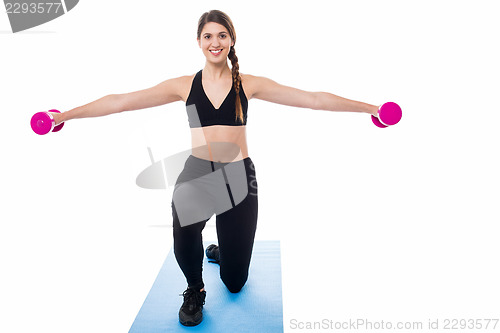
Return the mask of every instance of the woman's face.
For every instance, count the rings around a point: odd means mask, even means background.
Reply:
[[[198,43],[208,61],[217,63],[226,61],[231,46],[235,46],[227,30],[224,26],[214,22],[209,22],[205,24],[205,25],[201,33],[200,39],[198,39]],[[219,52],[215,51],[222,50]]]

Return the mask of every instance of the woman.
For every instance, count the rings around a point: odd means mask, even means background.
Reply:
[[[256,228],[258,205],[255,167],[249,156],[246,139],[246,123],[248,100],[255,98],[279,104],[319,110],[365,112],[377,116],[378,106],[350,100],[325,92],[308,92],[279,84],[267,78],[240,73],[238,61],[235,51],[236,34],[231,20],[224,12],[213,10],[203,14],[198,21],[197,41],[206,59],[205,67],[195,74],[167,80],[151,88],[125,94],[112,94],[88,104],[60,114],[53,113],[56,124],[78,118],[103,116],[109,114],[152,107],[179,101],[186,102],[192,139],[192,154],[187,160],[174,189],[172,204],[174,248],[176,259],[187,280],[188,287],[183,293],[184,301],[179,311],[179,319],[182,324],[188,326],[198,325],[202,320],[202,311],[206,295],[202,278],[203,246],[201,233],[208,219],[215,213],[219,246],[212,244],[206,248],[207,257],[220,265],[220,276],[230,292],[237,293],[246,283]],[[244,179],[243,190],[235,190],[234,179]],[[230,70],[227,61],[228,57],[232,65]]]

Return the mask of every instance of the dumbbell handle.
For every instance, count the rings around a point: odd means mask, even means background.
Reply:
[[[45,113],[49,116],[49,117],[51,120],[52,126],[55,127],[55,121],[54,117],[51,112],[52,111],[49,111]]]

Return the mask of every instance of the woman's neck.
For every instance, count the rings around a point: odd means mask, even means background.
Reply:
[[[210,80],[218,80],[224,78],[222,77],[232,76],[231,70],[226,62],[220,65],[210,64],[212,63],[206,63],[206,64],[203,70],[203,77]]]

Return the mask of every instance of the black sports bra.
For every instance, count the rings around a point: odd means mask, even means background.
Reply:
[[[186,101],[186,106],[190,128],[198,127],[202,127],[214,125],[218,125],[241,126],[246,125],[247,117],[248,102],[241,84],[239,93],[240,97],[243,114],[243,123],[241,123],[239,119],[236,119],[236,110],[235,106],[236,94],[234,86],[232,88],[219,108],[220,109],[215,109],[215,108],[205,93],[202,84],[202,69],[195,76],[193,80],[190,93]]]

